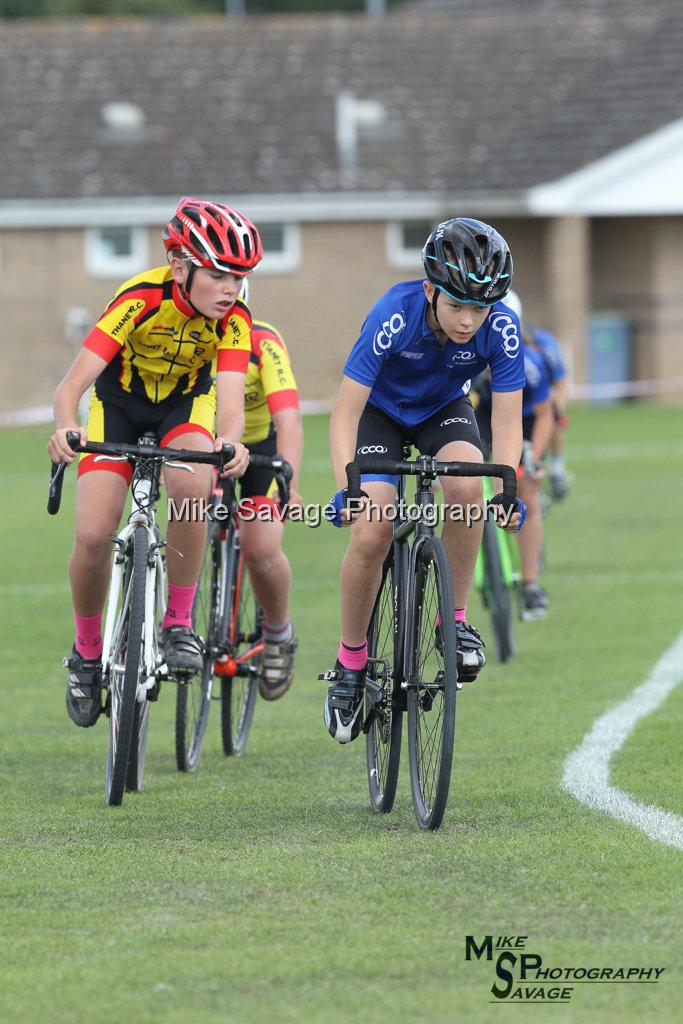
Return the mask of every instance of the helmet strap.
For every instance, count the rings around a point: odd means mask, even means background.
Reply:
[[[197,268],[195,264],[189,261],[189,268],[187,277],[184,285],[181,289],[181,293],[184,300],[198,315],[203,315],[196,307],[193,303],[190,296],[190,292],[195,272]]]
[[[440,328],[440,325],[436,311],[436,308],[439,290],[438,286],[435,286],[431,303],[431,307],[433,315],[438,327]]]

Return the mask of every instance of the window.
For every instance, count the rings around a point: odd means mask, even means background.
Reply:
[[[421,257],[421,251],[427,238],[434,227],[434,223],[430,221],[416,221],[391,222],[387,225],[386,240],[387,261],[390,266],[417,269],[422,266]]]
[[[117,278],[131,276],[145,269],[148,257],[147,234],[145,228],[124,226],[110,226],[87,229],[85,239],[86,265],[89,275],[99,278]]]
[[[301,255],[300,227],[295,224],[273,223],[258,223],[264,251],[264,259],[257,269],[257,274],[282,273],[293,271],[299,266]]]

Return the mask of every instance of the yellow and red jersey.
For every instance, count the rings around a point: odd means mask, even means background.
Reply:
[[[168,267],[160,267],[145,272],[127,281],[119,288],[110,304],[84,341],[84,346],[104,358],[108,362],[98,381],[98,389],[129,392],[156,404],[171,397],[192,394],[210,380],[213,362],[218,371],[247,372],[253,353],[252,338],[252,320],[248,307],[239,299],[222,320],[208,320],[184,301]]]
[[[297,387],[286,346],[280,333],[272,325],[254,320],[251,332],[251,349],[245,384],[245,431],[242,440],[246,445],[258,443],[268,437],[271,430],[273,414],[285,408],[299,408]]]

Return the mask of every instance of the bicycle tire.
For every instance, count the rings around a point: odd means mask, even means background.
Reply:
[[[137,526],[130,541],[132,548],[132,567],[124,594],[118,634],[112,641],[113,654],[109,680],[110,699],[109,734],[105,795],[108,806],[117,806],[121,804],[125,790],[136,708],[137,689],[143,641],[149,543],[148,534],[143,526]]]
[[[257,695],[260,654],[256,654],[239,665],[238,674],[221,676],[221,728],[223,749],[226,756],[238,756],[244,753],[251,728]],[[243,558],[240,554],[236,559],[231,593],[232,597],[232,616],[228,618],[229,645],[236,659],[243,657],[261,640],[263,615],[252,588]]]
[[[402,655],[404,605],[396,591],[399,581],[399,573],[396,566],[393,546],[384,564],[382,578],[368,630],[368,658],[384,660],[390,668],[387,682],[388,697],[372,722],[366,736],[366,754],[368,782],[371,805],[375,813],[388,813],[393,809],[399,772],[403,718],[401,703]],[[373,665],[374,677],[377,682],[377,667]],[[406,550],[401,544],[399,552]]]
[[[414,563],[415,578],[409,612],[409,629],[406,655],[409,667],[407,699],[409,755],[412,796],[418,825],[424,830],[434,830],[441,824],[447,803],[450,784],[455,727],[457,676],[457,657],[451,569],[443,546],[437,538],[429,537],[419,546]],[[437,612],[440,617],[440,624],[437,629]]]
[[[186,683],[178,683],[176,693],[175,746],[177,770],[183,772],[194,772],[199,762],[209,717],[216,659],[216,646],[218,642],[218,624],[221,618],[222,552],[220,529],[217,523],[211,522],[208,529],[206,547],[193,608],[193,629],[204,641],[204,656],[201,674],[193,677]]]
[[[136,701],[130,751],[126,776],[126,791],[133,792],[139,792],[142,788],[145,764],[150,707],[148,700],[143,703]]]
[[[491,616],[497,660],[504,664],[515,652],[514,621],[511,592],[504,579],[497,534],[498,527],[487,518],[484,524],[482,543],[484,562],[484,588],[485,602]]]

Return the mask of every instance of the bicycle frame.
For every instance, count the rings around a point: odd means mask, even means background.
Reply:
[[[139,525],[148,533],[150,556],[148,562],[145,595],[145,618],[142,660],[144,668],[144,680],[138,684],[137,701],[142,702],[147,699],[147,694],[156,684],[160,676],[165,674],[163,660],[159,658],[155,642],[157,611],[163,617],[165,610],[165,569],[156,522],[156,507],[152,497],[158,489],[158,475],[156,471],[152,476],[138,475],[137,470],[131,486],[132,505],[127,524],[114,538],[115,550],[111,581],[108,595],[103,644],[103,674],[106,678],[111,672],[113,655],[112,640],[118,635],[120,618],[126,611],[125,604],[119,609],[119,601],[124,583],[128,547],[133,534]],[[111,457],[98,456],[97,459]]]
[[[515,537],[502,530],[496,530],[496,536],[503,578],[505,585],[513,589],[521,580],[521,568],[517,543]],[[480,546],[476,562],[473,580],[473,587],[481,592],[484,586],[484,565],[482,549]],[[485,501],[489,501],[494,495],[494,489],[491,478],[483,477],[483,492]]]

